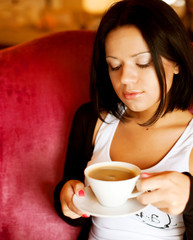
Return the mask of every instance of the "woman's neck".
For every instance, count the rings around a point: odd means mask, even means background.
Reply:
[[[152,113],[148,111],[140,112],[128,112],[129,116],[131,116],[130,121],[131,123],[132,121],[135,126],[135,124],[145,129],[146,130],[158,128],[166,127],[170,126],[174,124],[183,124],[184,122],[188,122],[192,119],[192,115],[188,110],[184,111],[180,110],[174,110],[171,112],[167,113],[163,116],[160,117],[156,122],[149,126],[141,126],[141,124],[143,124],[149,120],[154,114],[154,112]]]

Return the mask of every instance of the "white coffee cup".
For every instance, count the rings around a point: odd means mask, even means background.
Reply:
[[[140,168],[135,165],[129,163],[116,161],[111,161],[113,162],[104,162],[93,164],[87,167],[84,172],[85,176],[85,180],[88,185],[90,186],[96,197],[100,203],[102,205],[106,207],[115,207],[120,206],[126,202],[129,198],[134,198],[138,196],[142,192],[133,192],[134,189],[137,181],[139,178],[141,172]],[[130,178],[125,180],[118,180],[116,179],[117,177],[112,174],[109,175],[109,177],[107,173],[107,180],[102,179],[104,180],[99,179],[100,177],[92,175],[96,173],[95,169],[96,170],[98,171],[99,175],[106,175],[102,172],[105,171],[104,168],[107,169],[111,168],[113,169],[117,169],[126,171],[126,172],[134,174],[135,175]]]

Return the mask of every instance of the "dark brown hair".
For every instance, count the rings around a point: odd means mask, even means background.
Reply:
[[[123,102],[119,99],[114,90],[111,83],[108,71],[108,68],[105,57],[105,40],[109,32],[116,28],[127,25],[134,25],[139,29],[150,50],[156,73],[158,77],[161,93],[161,99],[158,107],[153,117],[143,124],[145,126],[150,125],[157,121],[160,117],[166,113],[174,110],[175,108],[183,110],[187,109],[189,107],[192,100],[193,82],[193,54],[192,47],[184,26],[178,16],[172,8],[161,0],[123,0],[113,5],[106,13],[103,17],[99,26],[96,36],[94,47],[91,70],[91,82],[90,86],[91,98],[99,117],[101,118],[101,111],[106,111],[111,113],[119,119],[124,120],[122,116],[122,108],[125,108]],[[178,64],[179,68],[179,74],[174,75],[173,83],[169,92],[166,91],[166,83],[163,65],[161,60],[161,56]]]

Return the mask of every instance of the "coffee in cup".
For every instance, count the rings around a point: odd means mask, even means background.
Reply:
[[[129,163],[116,161],[108,162],[97,163],[89,166],[84,170],[86,183],[90,186],[96,197],[101,204],[102,205],[108,207],[114,207],[119,206],[125,203],[128,198],[133,198],[140,194],[139,192],[134,193],[133,191],[141,171],[138,167],[134,165]]]

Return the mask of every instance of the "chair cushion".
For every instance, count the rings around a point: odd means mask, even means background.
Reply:
[[[0,177],[0,239],[13,240],[20,240],[24,239],[31,240],[76,239],[80,229],[69,226],[59,218],[55,212],[53,204],[53,193],[55,186],[62,177],[64,163],[69,131],[71,126],[72,118],[75,111],[82,103],[89,100],[89,86],[90,64],[95,33],[84,31],[71,31],[57,33],[14,47],[4,50],[0,52],[0,170],[1,168]]]

